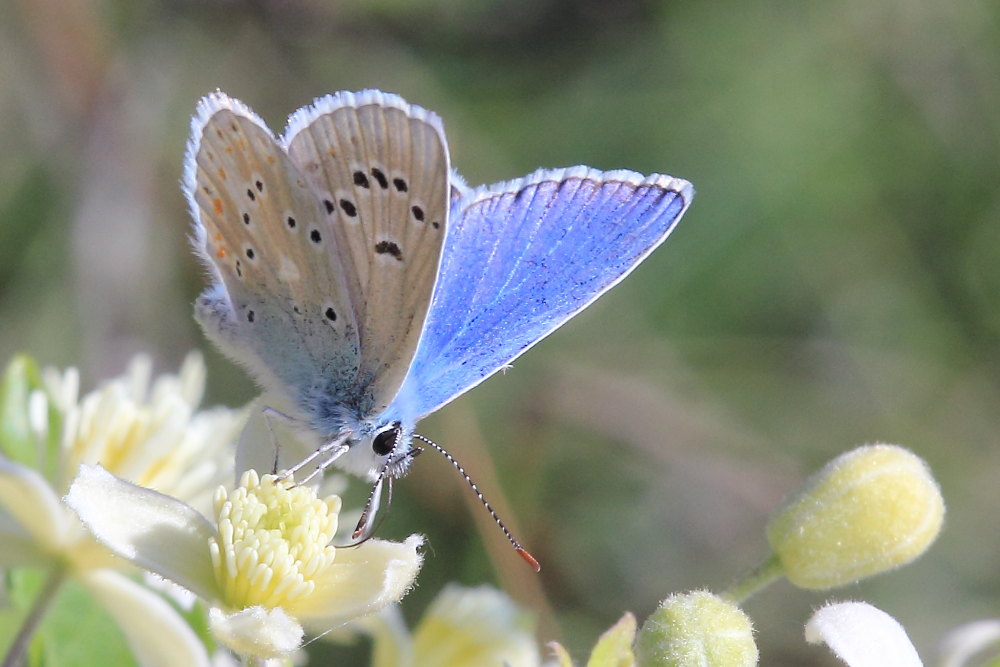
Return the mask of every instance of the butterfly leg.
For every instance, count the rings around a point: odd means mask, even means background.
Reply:
[[[272,442],[274,454],[271,473],[276,474],[277,473],[280,450],[280,442],[277,437],[273,428],[272,419],[282,422],[289,426],[301,428],[301,422],[293,417],[268,406],[264,406],[261,411]]]
[[[349,451],[350,446],[346,444],[349,434],[344,433],[323,445],[293,466],[282,473],[281,478],[286,479],[295,475],[295,473],[321,456],[327,455],[320,464],[302,480],[297,483],[301,485],[307,483],[320,474],[342,455]]]

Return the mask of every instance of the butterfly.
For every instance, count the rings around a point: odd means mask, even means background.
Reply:
[[[620,281],[665,240],[692,201],[693,189],[688,181],[659,174],[647,176],[624,170],[602,172],[585,166],[540,170],[516,180],[471,189],[452,168],[441,118],[390,93],[368,90],[330,94],[293,113],[279,139],[249,107],[219,91],[202,98],[192,121],[183,185],[193,218],[193,244],[210,276],[210,285],[196,301],[196,318],[210,339],[292,409],[282,415],[318,436],[318,470],[333,465],[377,483],[404,475],[419,448],[414,445],[414,424],[496,373]]]

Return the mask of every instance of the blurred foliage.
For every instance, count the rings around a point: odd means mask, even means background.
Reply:
[[[827,660],[801,639],[808,611],[829,597],[867,599],[901,620],[928,661],[944,631],[962,622],[995,614],[1000,600],[998,577],[1000,291],[1000,10],[995,3],[885,0],[817,3],[528,1],[270,0],[237,1],[11,0],[0,9],[0,351],[4,359],[23,349],[50,364],[82,366],[86,387],[120,370],[135,351],[151,351],[169,369],[193,346],[209,349],[189,314],[203,279],[186,243],[188,215],[178,187],[190,115],[199,96],[218,87],[247,102],[279,132],[288,113],[327,91],[373,87],[393,91],[443,116],[456,167],[474,184],[511,178],[538,167],[577,164],[673,173],[693,181],[699,196],[675,236],[620,287],[498,377],[425,422],[420,429],[454,450],[544,567],[539,577],[521,564],[445,462],[424,456],[403,484],[382,533],[393,538],[424,531],[431,546],[420,587],[403,606],[413,617],[447,581],[495,582],[541,615],[541,639],[558,639],[578,656],[626,609],[644,619],[668,593],[702,587],[719,589],[765,554],[765,515],[801,478],[852,445],[878,440],[902,443],[932,464],[949,506],[946,531],[927,557],[904,569],[826,597],[779,587],[749,602],[765,665]],[[216,354],[210,358],[211,399],[236,406],[256,393],[242,372]]]

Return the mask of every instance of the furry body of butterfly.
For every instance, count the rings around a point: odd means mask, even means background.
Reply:
[[[260,118],[240,102],[218,92],[204,97],[193,120],[183,185],[194,220],[193,245],[209,272],[211,285],[198,299],[195,315],[209,337],[251,372],[261,386],[283,396],[291,418],[318,435],[321,468],[331,464],[370,480],[402,476],[412,460],[412,433],[416,422],[494,374],[617,283],[665,239],[690,204],[694,191],[687,181],[660,174],[647,176],[624,170],[603,172],[583,166],[539,171],[520,179],[472,189],[451,169],[444,131],[439,117],[392,94],[371,90],[327,96],[293,113],[283,136],[276,139]]]

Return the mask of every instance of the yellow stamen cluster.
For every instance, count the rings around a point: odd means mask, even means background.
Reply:
[[[214,498],[218,532],[209,545],[216,578],[223,595],[222,603],[236,610],[254,606],[291,610],[297,602],[309,597],[335,558],[336,549],[330,544],[336,531],[341,502],[337,495],[320,500],[312,488],[293,486],[292,480],[280,480],[273,475],[258,476],[254,470],[243,473],[239,486],[231,494],[221,487]]]

